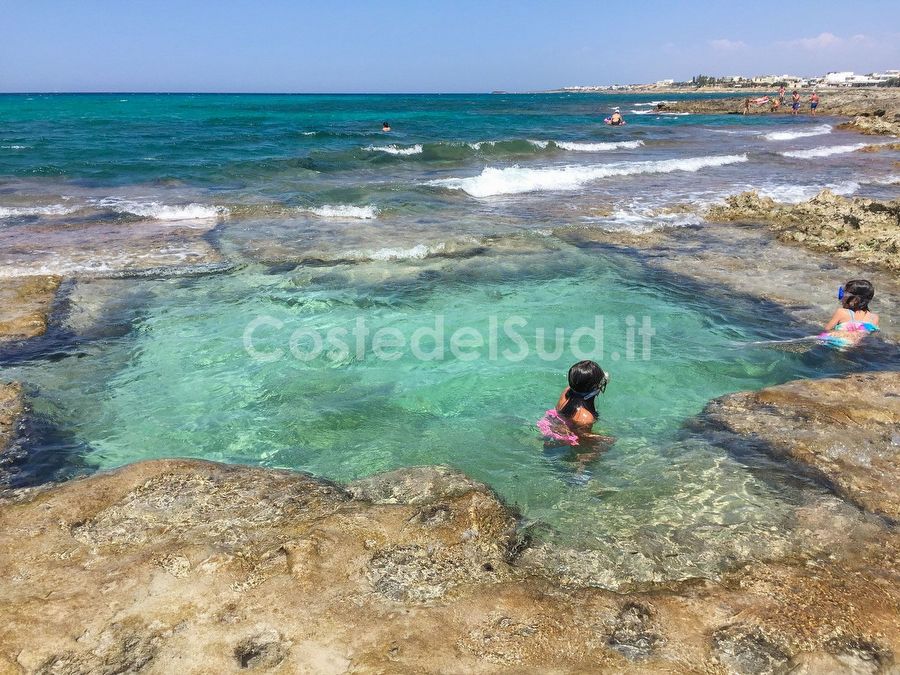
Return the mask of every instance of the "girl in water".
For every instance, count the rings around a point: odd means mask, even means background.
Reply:
[[[596,362],[585,359],[573,365],[568,372],[568,387],[563,391],[555,408],[548,410],[544,417],[538,423],[538,428],[545,437],[576,447],[582,439],[611,439],[591,433],[592,427],[598,417],[595,402],[596,397],[605,392],[609,377]]]
[[[833,347],[846,348],[859,344],[865,336],[878,330],[879,316],[869,310],[869,304],[874,296],[874,286],[867,280],[851,280],[838,289],[838,298],[841,303],[841,307],[835,311],[825,327],[825,331],[818,336],[823,343]]]

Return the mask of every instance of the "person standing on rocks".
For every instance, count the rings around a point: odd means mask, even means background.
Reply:
[[[779,89],[778,94],[779,105],[783,104],[784,103],[785,93],[785,86],[781,85]]]
[[[794,90],[792,94],[792,115],[798,115],[801,101],[801,97],[798,91]]]
[[[810,111],[812,116],[816,116],[817,108],[820,100],[818,95],[814,90],[809,99],[810,107]]]

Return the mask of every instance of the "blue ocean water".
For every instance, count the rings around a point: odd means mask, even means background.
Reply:
[[[551,541],[580,549],[645,550],[647,557],[705,552],[694,571],[703,575],[790,537],[784,523],[815,491],[757,457],[735,456],[683,427],[714,396],[791,380],[883,367],[897,358],[883,349],[860,355],[743,348],[743,343],[804,334],[779,307],[649,266],[638,251],[623,251],[578,232],[644,232],[658,228],[708,227],[694,208],[750,188],[786,201],[809,198],[825,185],[842,194],[897,195],[895,153],[854,153],[868,139],[834,129],[836,119],[657,114],[650,96],[552,94],[412,96],[164,95],[22,95],[0,95],[0,230],[7,241],[36,250],[30,271],[79,275],[47,349],[5,356],[0,376],[27,383],[36,413],[54,432],[35,453],[34,474],[64,476],[152,457],[186,456],[300,469],[342,481],[409,465],[447,463],[491,484]],[[42,257],[39,249],[60,232],[73,243],[97,221],[134,234],[163,225],[192,228],[231,263],[230,271],[176,279],[147,275],[108,281],[62,254]],[[539,437],[534,423],[557,398],[576,354],[568,341],[577,330],[594,328],[601,316],[603,339],[586,348],[612,375],[597,427],[618,440],[587,464]],[[442,358],[423,358],[412,351],[413,336],[441,324],[447,341]],[[361,323],[370,337],[383,330],[390,345],[380,357],[369,338],[358,351],[353,330]],[[615,105],[623,109],[628,125],[613,129],[602,121]],[[453,354],[448,336],[467,330],[466,347]],[[7,264],[3,277],[22,271]]]

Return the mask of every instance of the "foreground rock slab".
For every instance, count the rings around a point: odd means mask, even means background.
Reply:
[[[705,417],[735,433],[755,437],[775,456],[797,462],[805,470],[828,483],[844,498],[874,513],[900,521],[900,371],[851,375],[846,377],[794,382],[757,391],[733,394],[712,401],[706,408]]]
[[[21,340],[41,335],[46,331],[48,319],[55,295],[62,279],[58,276],[38,275],[15,278],[4,278],[0,284],[0,343]]]
[[[31,494],[0,509],[0,672],[55,673],[218,673],[246,671],[290,673],[701,672],[888,672],[900,647],[900,581],[897,534],[880,526],[866,533],[859,546],[821,559],[764,563],[737,569],[720,584],[699,580],[627,595],[557,584],[536,569],[517,566],[520,547],[513,515],[486,487],[443,467],[401,470],[342,487],[297,473],[192,461],[167,460],[141,463]]]

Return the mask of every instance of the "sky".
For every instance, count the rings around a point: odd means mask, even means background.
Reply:
[[[649,82],[669,78],[684,80],[698,74],[729,75],[776,74],[816,75],[833,70],[871,71],[900,68],[900,0],[746,0],[742,2],[635,0],[601,1],[559,0],[552,2],[476,0],[383,0],[379,2],[278,0],[0,0],[0,91],[383,92],[430,92],[531,91],[573,85]]]

